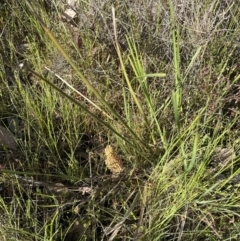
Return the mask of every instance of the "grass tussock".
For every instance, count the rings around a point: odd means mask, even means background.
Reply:
[[[200,0],[164,1],[78,1],[69,7],[66,1],[22,1],[6,0],[0,7],[1,38],[0,43],[0,145],[0,240],[76,241],[81,240],[197,240],[238,240],[240,227],[239,196],[240,175],[239,148],[239,100],[240,6],[237,1]]]

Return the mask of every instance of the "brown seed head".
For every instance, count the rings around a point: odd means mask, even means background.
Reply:
[[[105,163],[107,167],[113,174],[113,176],[117,177],[118,175],[124,171],[124,166],[123,168],[122,162],[120,158],[114,151],[111,145],[108,145],[105,149],[105,154],[106,156]]]

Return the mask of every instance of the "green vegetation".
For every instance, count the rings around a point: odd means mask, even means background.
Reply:
[[[0,4],[1,43],[0,104],[0,239],[8,241],[19,240],[53,241],[104,240],[159,240],[185,241],[240,240],[240,145],[239,141],[240,69],[239,55],[240,51],[240,2],[232,0],[150,1],[108,1],[82,1],[70,7],[60,1],[21,1],[7,0]],[[71,8],[75,10],[74,17],[65,11]]]

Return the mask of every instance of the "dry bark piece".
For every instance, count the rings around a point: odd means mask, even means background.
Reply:
[[[214,162],[218,165],[223,166],[227,164],[233,160],[236,156],[236,155],[233,148],[228,148],[216,147],[214,152],[213,161]]]
[[[16,150],[17,148],[17,143],[12,133],[7,129],[2,126],[0,126],[0,145],[3,145],[11,149]]]

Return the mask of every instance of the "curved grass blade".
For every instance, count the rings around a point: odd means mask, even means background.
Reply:
[[[145,145],[135,132],[130,128],[120,115],[118,115],[116,111],[114,111],[111,107],[99,93],[91,84],[78,68],[73,62],[68,55],[61,46],[57,40],[53,35],[51,31],[47,28],[43,21],[38,15],[31,5],[28,0],[25,0],[26,3],[28,7],[31,12],[37,19],[46,33],[53,42],[54,44],[61,53],[66,60],[71,66],[76,73],[81,79],[87,87],[100,101],[111,114],[119,121],[120,121],[123,126],[126,127],[131,134],[135,139],[142,147],[147,148],[151,151],[149,147]],[[49,80],[48,83],[50,83]],[[73,99],[70,100],[73,101]],[[118,135],[119,137],[119,132]]]
[[[70,96],[62,90],[48,80],[37,73],[33,71],[31,71],[33,74],[45,82],[61,94],[68,99],[73,103],[77,105],[83,110],[90,115],[97,121],[106,127],[110,130],[115,134],[125,141],[127,143],[135,148],[137,147],[134,145],[127,139],[110,126],[110,125],[99,118],[91,112],[78,101],[72,97]]]

